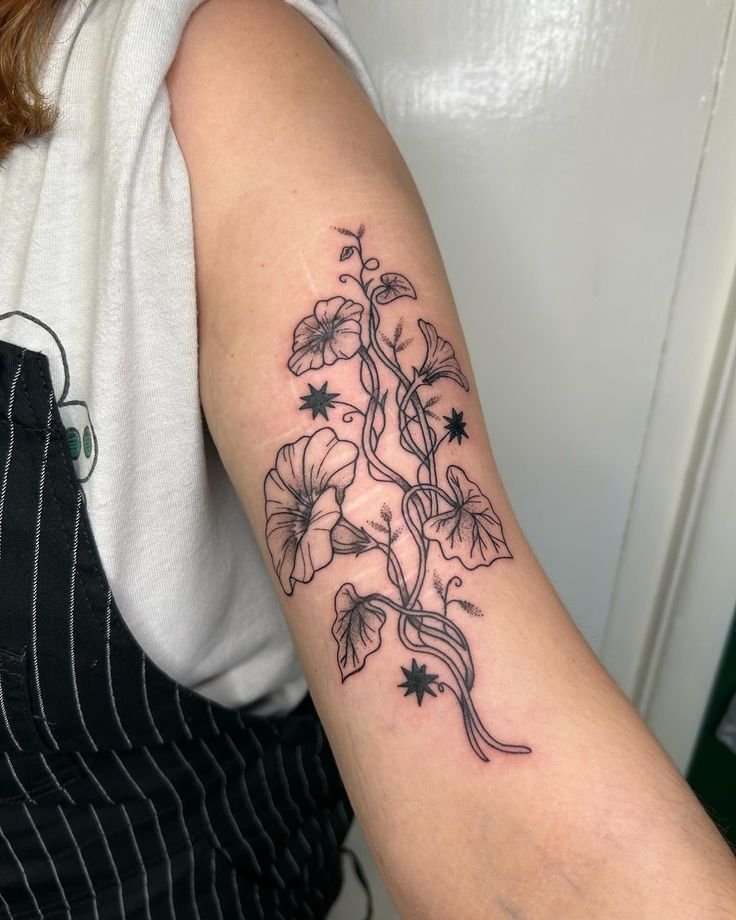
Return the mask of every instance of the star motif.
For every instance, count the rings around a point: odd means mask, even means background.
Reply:
[[[463,412],[457,412],[453,407],[451,417],[443,416],[446,422],[445,429],[450,434],[449,441],[452,442],[455,438],[461,446],[463,436],[466,440],[469,436],[466,431],[466,422],[463,421]]]
[[[318,389],[309,384],[310,394],[300,397],[305,405],[299,406],[300,410],[312,410],[312,419],[316,419],[317,415],[322,415],[326,421],[328,418],[327,409],[335,408],[332,400],[336,399],[340,393],[327,393],[327,382],[326,382]]]
[[[437,680],[438,675],[426,673],[426,664],[418,665],[415,659],[412,659],[411,670],[401,667],[401,668],[407,680],[397,686],[401,688],[406,688],[405,697],[413,693],[416,694],[418,705],[421,705],[424,693],[428,693],[436,698],[436,693],[429,685]]]

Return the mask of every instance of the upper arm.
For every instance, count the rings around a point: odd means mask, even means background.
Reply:
[[[493,461],[464,340],[433,233],[405,163],[364,93],[323,40],[296,11],[278,0],[209,0],[192,16],[168,79],[173,122],[191,177],[198,293],[201,402],[213,439],[254,527],[347,787],[395,899],[407,917],[507,917],[506,906],[534,903],[541,891],[551,910],[572,918],[571,891],[591,887],[609,852],[591,829],[633,796],[641,813],[621,839],[647,839],[647,813],[663,781],[684,795],[672,768],[593,655],[563,608],[517,525]],[[641,772],[628,755],[632,747],[656,766]]]

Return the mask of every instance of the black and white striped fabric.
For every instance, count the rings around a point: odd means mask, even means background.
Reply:
[[[290,920],[325,917],[341,886],[340,848],[353,815],[322,728],[309,696],[289,715],[268,718],[221,706],[170,679],[145,655],[118,612],[97,551],[52,388],[46,355],[0,341],[0,918],[180,920]]]

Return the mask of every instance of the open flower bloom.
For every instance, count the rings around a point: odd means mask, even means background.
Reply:
[[[426,355],[422,366],[419,371],[419,375],[425,379],[427,383],[431,384],[436,380],[443,377],[451,378],[467,391],[469,390],[468,380],[462,372],[453,347],[449,342],[438,335],[435,327],[431,324],[420,318],[418,323],[427,347]]]
[[[445,559],[456,558],[468,569],[490,565],[498,558],[512,558],[505,540],[500,519],[493,509],[489,500],[474,482],[469,480],[460,467],[452,465],[447,470],[446,477],[452,493],[451,509],[427,519],[422,527],[425,538],[438,542]]]
[[[318,301],[315,305],[313,315],[305,318],[298,324],[294,332],[292,354],[288,363],[289,369],[296,375],[328,365],[332,365],[339,359],[353,357],[361,346],[361,329],[360,322],[363,308],[360,304],[340,296],[336,296],[325,300]]]
[[[328,565],[333,555],[331,532],[341,518],[341,506],[345,490],[353,481],[358,451],[353,442],[340,440],[332,429],[326,427],[279,449],[274,469],[270,470],[265,481],[266,539],[275,569],[285,593],[292,594],[295,582],[310,582],[316,571]]]

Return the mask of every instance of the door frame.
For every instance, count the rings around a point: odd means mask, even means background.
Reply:
[[[733,49],[734,19],[733,9],[725,29],[721,60],[714,76],[708,123],[677,274],[635,490],[629,512],[600,658],[684,772],[688,767],[736,602],[736,207],[736,56]]]

